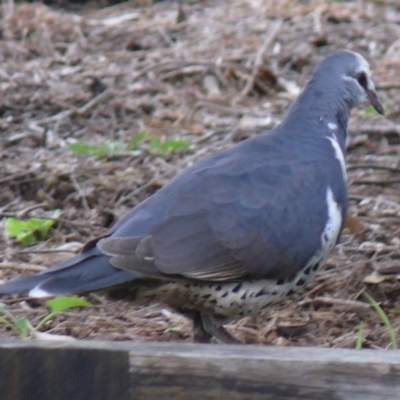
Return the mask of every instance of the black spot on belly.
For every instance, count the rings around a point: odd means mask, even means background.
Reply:
[[[316,263],[313,267],[312,265],[312,269],[314,272],[318,270],[320,265],[320,263]]]
[[[291,289],[287,292],[287,296],[290,296],[294,294],[295,292],[295,291]]]
[[[306,269],[302,272],[306,275],[310,274],[311,270],[311,266],[310,266],[306,268]]]
[[[207,299],[212,296],[211,295],[211,294],[205,294],[207,295],[203,295],[202,297],[203,299]]]
[[[226,292],[221,296],[222,298],[227,297],[228,293],[229,292]]]
[[[303,278],[299,279],[296,283],[296,286],[303,286],[307,281],[304,279]]]
[[[283,285],[285,282],[286,281],[282,278],[281,278],[276,281],[276,285]]]
[[[232,292],[237,293],[240,289],[242,285],[242,283],[238,283],[232,290]]]
[[[247,293],[247,289],[240,298],[240,299],[244,299],[242,300],[246,299]]]
[[[293,282],[296,277],[296,274],[291,275],[288,279],[287,282]]]
[[[212,299],[214,300],[209,301],[209,304],[211,304],[215,305],[217,303],[216,299]]]
[[[265,295],[269,295],[269,291],[267,290],[265,289],[267,288],[262,288],[260,291],[255,294],[255,297],[259,297]]]
[[[221,286],[220,284],[216,286],[215,289],[216,291],[220,291],[222,288],[222,284]]]

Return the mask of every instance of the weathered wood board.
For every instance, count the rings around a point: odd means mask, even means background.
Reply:
[[[287,348],[273,347],[155,343],[77,342],[1,341],[0,346],[0,400],[143,400],[162,399],[186,400],[213,399],[242,400],[295,399],[342,400],[400,399],[400,351],[386,351],[304,348]]]

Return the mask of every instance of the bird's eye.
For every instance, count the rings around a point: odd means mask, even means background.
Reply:
[[[360,72],[357,77],[357,80],[361,87],[364,87],[362,88],[366,89],[368,85],[367,81],[367,77],[365,73],[364,72]]]

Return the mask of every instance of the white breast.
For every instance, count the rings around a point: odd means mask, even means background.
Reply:
[[[346,164],[345,163],[344,155],[340,146],[338,142],[337,138],[335,134],[333,134],[332,137],[328,136],[327,138],[331,143],[334,150],[335,156],[339,162],[341,167],[343,177],[346,182],[347,182]]]

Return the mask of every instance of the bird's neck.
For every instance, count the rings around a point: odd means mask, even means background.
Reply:
[[[328,135],[332,132],[334,132],[341,146],[345,146],[349,116],[352,105],[350,105],[343,100],[343,96],[338,93],[339,89],[333,87],[330,91],[326,89],[321,89],[320,85],[316,85],[311,82],[294,103],[289,108],[286,120],[287,124],[294,124],[298,125],[300,120],[303,125],[302,129],[296,129],[297,132],[301,130],[305,134],[309,134],[309,132],[321,132],[321,125],[325,125],[326,129],[322,130]],[[330,128],[336,126],[335,130]]]

